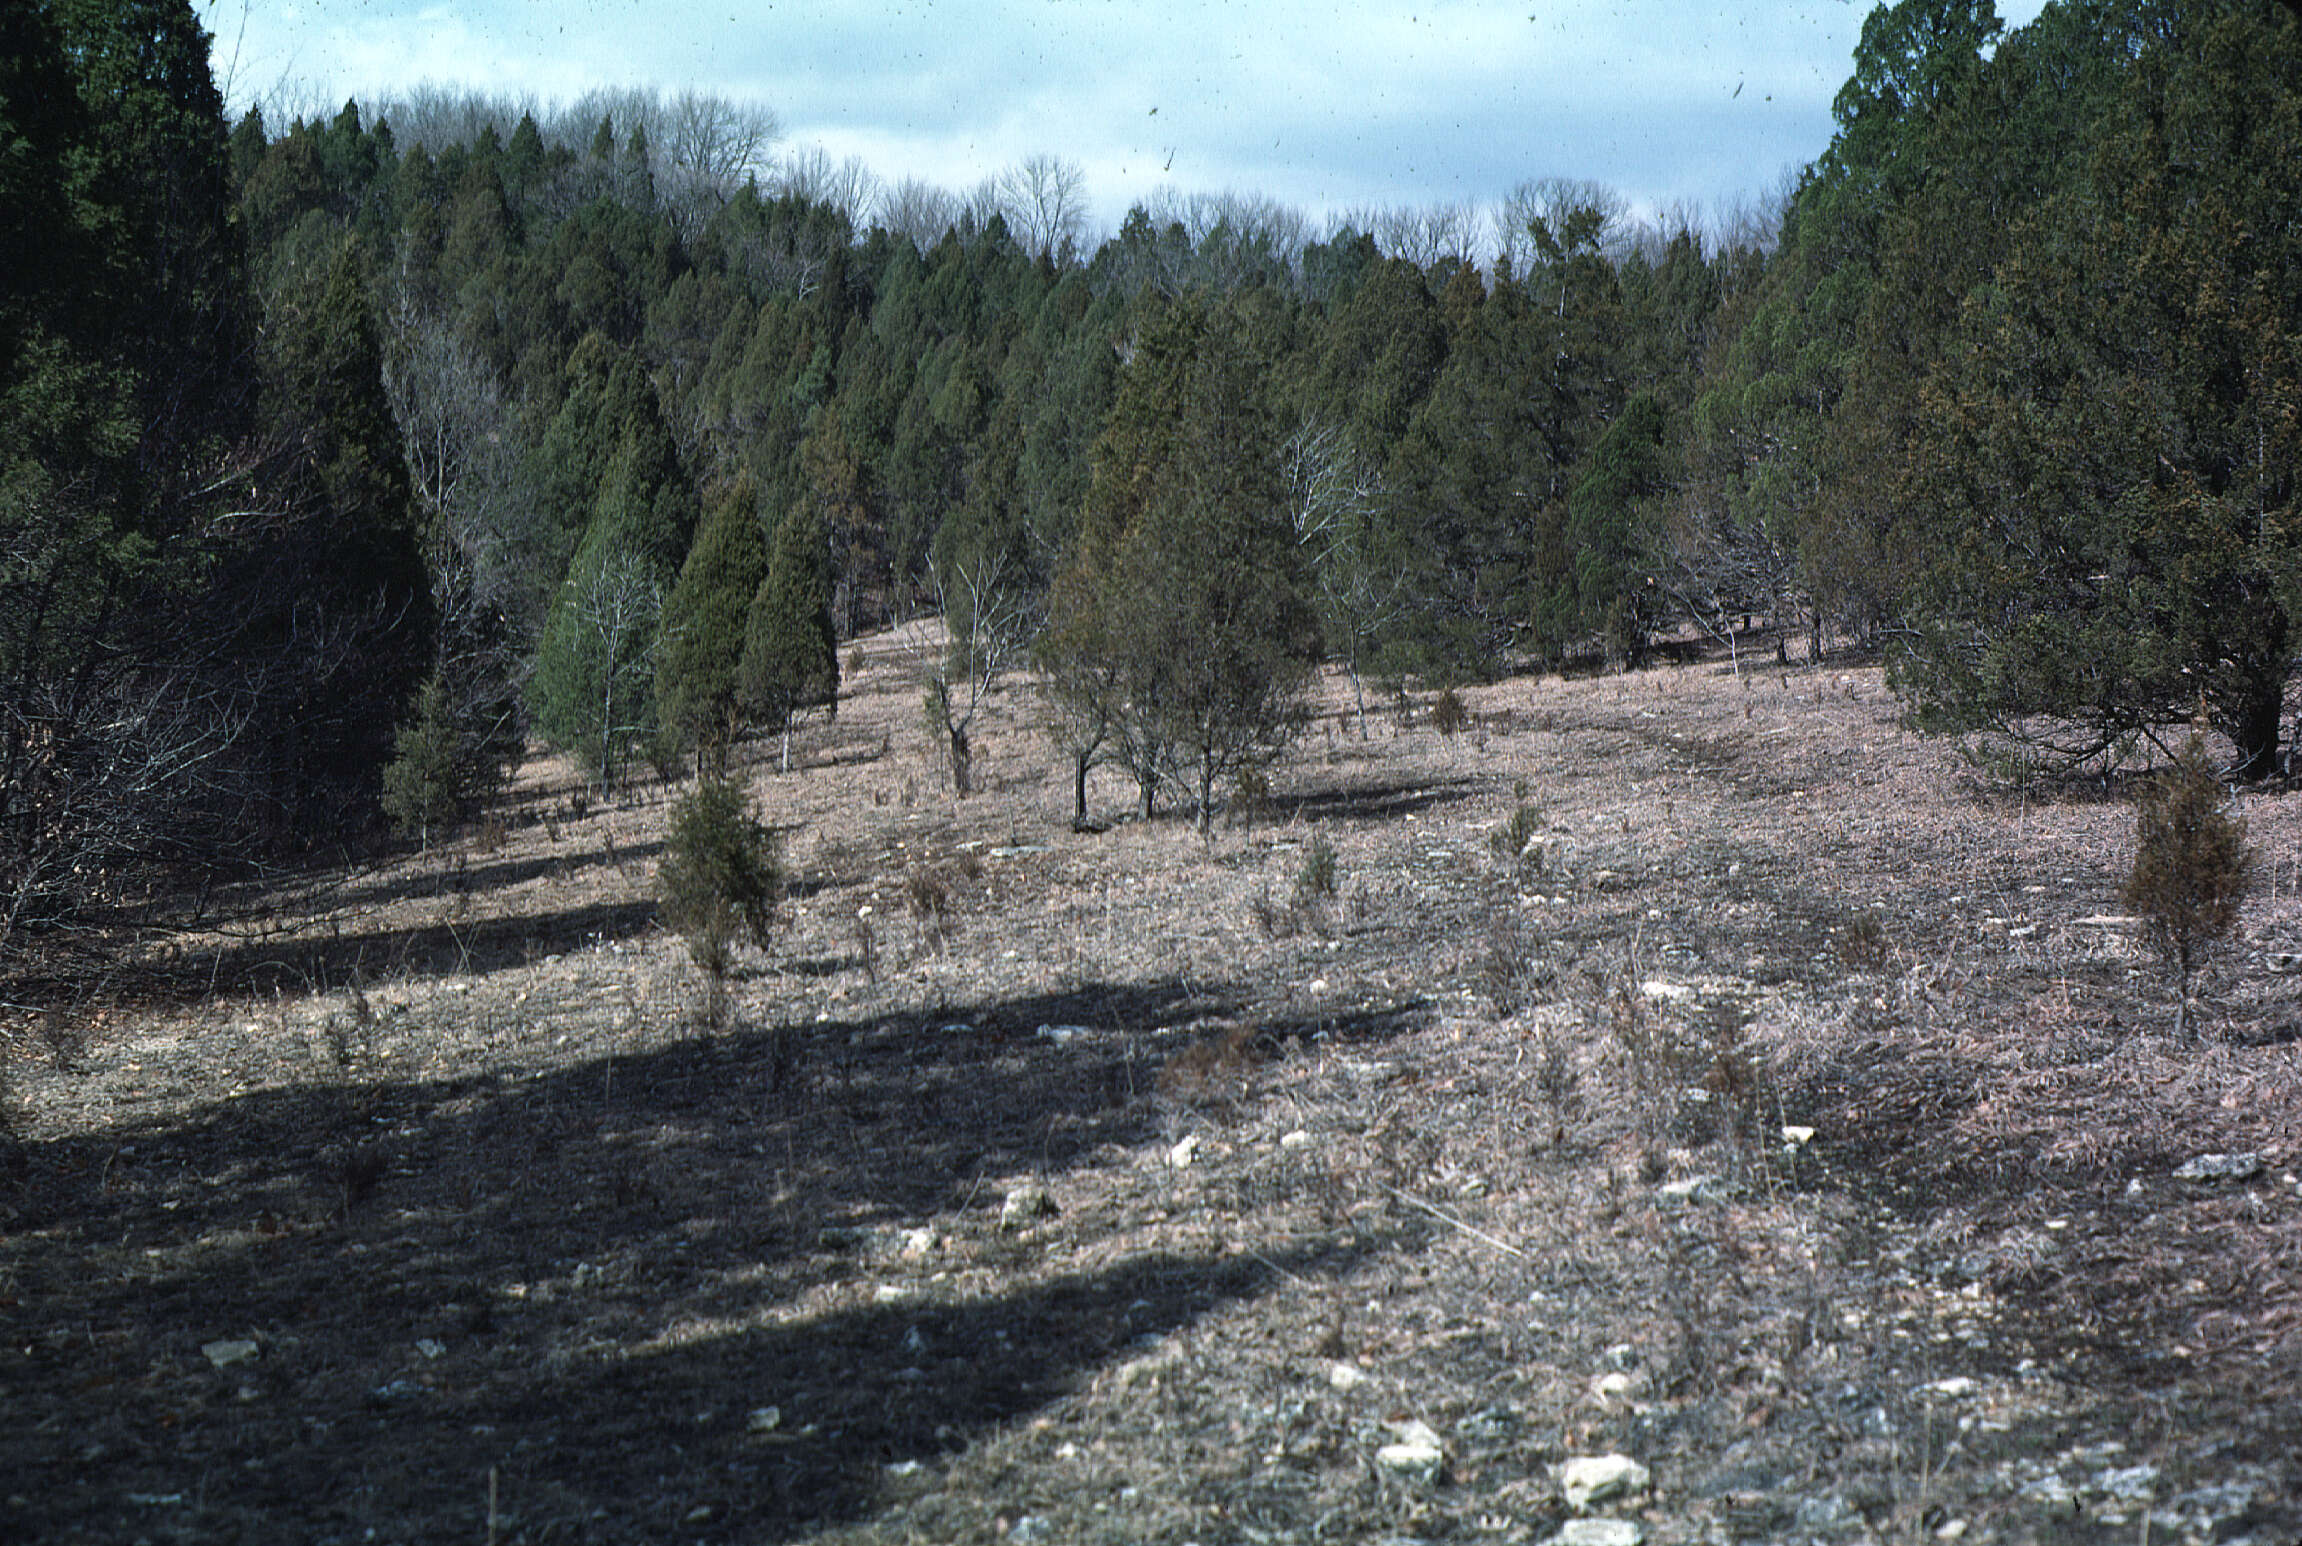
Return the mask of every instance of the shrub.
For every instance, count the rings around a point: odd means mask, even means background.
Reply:
[[[428,849],[432,836],[451,827],[469,794],[458,745],[459,737],[447,699],[443,678],[436,671],[420,689],[410,720],[396,731],[394,759],[384,768],[382,807],[400,833]]]
[[[1442,736],[1452,737],[1467,727],[1471,720],[1470,713],[1452,686],[1442,689],[1433,705],[1433,724]]]
[[[1296,878],[1295,894],[1298,901],[1303,903],[1333,899],[1339,892],[1337,854],[1331,842],[1324,835],[1314,837],[1305,853]]]
[[[1539,876],[1544,871],[1545,863],[1540,838],[1543,828],[1543,815],[1535,806],[1520,804],[1507,822],[1496,828],[1489,836],[1489,845],[1498,858],[1507,865]]]
[[[2168,770],[2142,786],[2137,799],[2137,856],[2123,891],[2124,901],[2142,916],[2175,977],[2178,994],[2177,1036],[2186,1035],[2193,974],[2209,946],[2231,932],[2250,882],[2252,865],[2243,819],[2231,809],[2223,787],[2212,770],[2202,738],[2194,732]]]
[[[739,933],[765,948],[781,878],[774,835],[754,815],[747,793],[730,778],[705,777],[672,808],[665,855],[658,868],[657,887],[665,921],[687,938],[691,956],[717,983],[728,970],[730,946]]]

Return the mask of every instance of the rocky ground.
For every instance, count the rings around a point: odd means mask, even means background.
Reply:
[[[915,640],[868,640],[837,721],[756,751],[749,776],[791,873],[773,949],[745,957],[720,1020],[650,897],[670,789],[586,801],[565,767],[536,764],[498,820],[447,850],[237,895],[200,923],[110,940],[106,967],[11,1011],[0,1182],[0,1538],[29,1540],[1134,1542],[1912,1540],[2294,1542],[2302,1533],[2302,928],[2292,795],[2244,795],[2260,873],[2241,933],[2206,980],[2200,1042],[2177,1040],[2165,979],[2118,900],[2134,837],[2123,788],[2006,790],[1902,730],[1875,669],[1824,665],[1738,674],[1719,661],[1590,680],[1514,680],[1464,694],[1473,722],[1443,736],[1426,699],[1383,700],[1362,732],[1343,683],[1273,776],[1269,803],[1200,835],[1185,817],[1124,821],[1131,790],[1097,775],[1098,833],[1071,830],[1069,779],[1018,684],[978,738],[980,791],[956,800],[920,748]]]

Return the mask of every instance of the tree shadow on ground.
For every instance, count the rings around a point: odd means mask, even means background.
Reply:
[[[221,941],[205,949],[190,945],[171,967],[154,968],[153,987],[164,988],[172,981],[193,998],[225,993],[269,993],[289,986],[319,992],[354,979],[447,973],[486,973],[526,963],[542,956],[637,937],[656,925],[658,909],[653,899],[600,902],[553,913],[335,932],[327,937]]]
[[[1228,1001],[1174,986],[1097,986],[950,1011],[728,1034],[550,1069],[438,1080],[383,1078],[262,1091],[208,1105],[187,1119],[23,1144],[0,1191],[1,1382],[14,1393],[0,1449],[11,1538],[480,1538],[489,1468],[511,1519],[502,1540],[779,1539],[881,1506],[892,1462],[941,1456],[1055,1400],[1105,1363],[1230,1301],[1342,1265],[1329,1246],[1260,1242],[1261,1258],[1148,1252],[1078,1268],[1001,1217],[1008,1186],[1035,1175],[1055,1194],[1082,1158],[1160,1136],[1143,1031]]]
[[[1383,783],[1317,791],[1297,797],[1283,797],[1280,802],[1288,812],[1308,819],[1384,822],[1474,798],[1485,786],[1484,781],[1465,777],[1430,783]]]
[[[407,900],[441,899],[465,893],[487,894],[541,879],[566,879],[583,869],[653,863],[664,852],[663,840],[655,839],[609,848],[568,842],[550,853],[456,868],[453,856],[435,856],[430,867],[406,869],[346,886],[334,900],[341,905],[384,906]]]

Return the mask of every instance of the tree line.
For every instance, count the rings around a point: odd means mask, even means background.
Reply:
[[[1468,681],[1520,665],[1636,664],[1665,630],[1693,625],[1739,651],[1753,622],[1875,644],[1917,722],[2077,762],[2114,758],[2205,711],[2251,777],[2277,766],[2296,576],[2298,24],[2271,1],[2059,0],[2010,33],[1984,0],[1900,0],[1868,18],[1828,145],[1765,223],[1634,225],[1606,189],[1561,179],[1528,184],[1491,232],[1460,211],[1365,213],[1323,231],[1253,197],[1155,200],[1091,243],[1074,167],[1040,156],[961,196],[773,149],[773,116],[690,93],[614,92],[545,112],[439,91],[277,123],[226,116],[184,0],[0,0],[0,272],[0,837],[11,882],[0,932],[60,917],[156,876],[366,835],[382,814],[424,835],[486,797],[535,733],[611,784],[632,762],[720,764],[738,739],[837,704],[839,640],[930,608],[946,616],[954,651],[929,674],[928,710],[964,788],[973,708],[1007,669],[1037,672],[1079,775],[1104,760],[1200,809],[1283,738],[1317,661],[1380,680]]]

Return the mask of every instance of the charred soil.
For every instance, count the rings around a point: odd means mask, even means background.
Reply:
[[[2178,1038],[2167,980],[2117,899],[2134,851],[2132,805],[2113,792],[2008,793],[1903,730],[1875,670],[1829,666],[1737,675],[1715,660],[1590,681],[1516,680],[1460,693],[1470,722],[1441,735],[1424,700],[1391,703],[1363,735],[1340,680],[1252,813],[1202,838],[1186,814],[1131,821],[1132,787],[1097,773],[1098,832],[1072,830],[1070,777],[1024,684],[999,697],[975,741],[975,794],[953,797],[919,728],[918,639],[871,639],[837,714],[747,765],[790,877],[771,950],[746,951],[716,1007],[651,900],[670,788],[586,801],[566,766],[539,759],[495,822],[449,849],[232,898],[218,922],[109,940],[115,970],[77,994],[11,1011],[0,1095],[0,1538],[29,1541],[1329,1542],[1549,1539],[1573,1514],[1562,1462],[1619,1453],[1645,1465],[1645,1485],[1582,1505],[1662,1542],[1736,1540],[2294,1541],[2302,1526],[2302,1016],[2301,810],[2278,789],[2242,796],[2260,864],[2237,938],[2203,974],[2199,1039]]]

